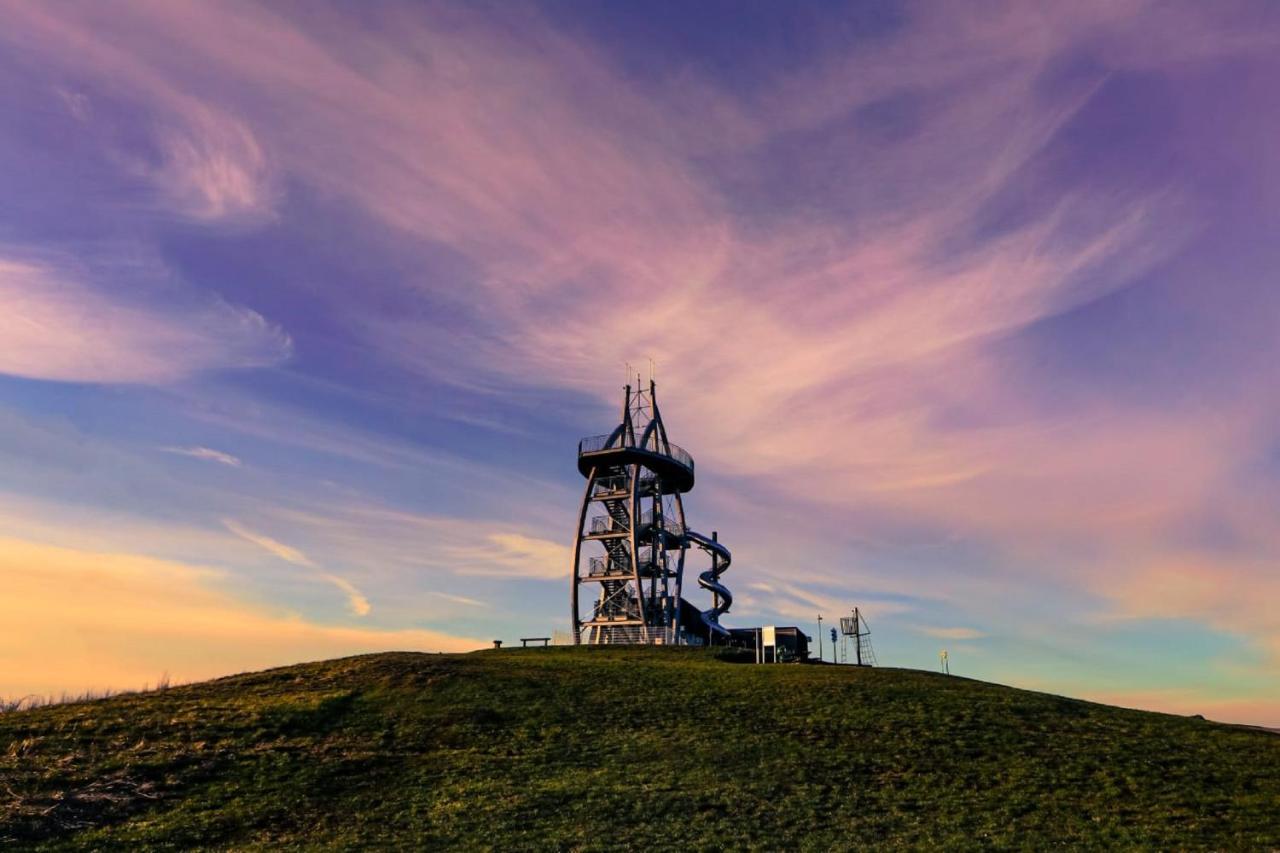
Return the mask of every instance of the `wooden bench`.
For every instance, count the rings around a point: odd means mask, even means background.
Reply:
[[[530,638],[521,638],[522,647],[527,647],[531,643],[539,643],[544,647],[549,645],[550,637],[532,637]]]

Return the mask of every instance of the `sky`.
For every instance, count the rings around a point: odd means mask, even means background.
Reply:
[[[668,432],[697,459],[698,483],[684,503],[691,527],[716,531],[733,552],[731,626],[828,622],[860,606],[882,665],[935,669],[945,647],[953,673],[1135,707],[1280,727],[1280,361],[1280,88],[1280,7],[1267,3],[588,3],[0,2],[0,697],[131,688],[386,648],[454,652],[568,629],[570,547],[582,488],[575,442],[616,424],[628,364],[654,370]]]

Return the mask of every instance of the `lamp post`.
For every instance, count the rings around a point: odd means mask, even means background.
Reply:
[[[819,655],[819,662],[823,662],[822,631],[822,616],[819,614],[817,618],[818,624]]]

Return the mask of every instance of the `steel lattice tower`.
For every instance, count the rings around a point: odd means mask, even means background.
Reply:
[[[571,597],[571,612],[574,643],[607,644],[663,643],[680,644],[729,635],[717,622],[733,601],[730,592],[717,581],[730,562],[729,551],[713,537],[709,539],[686,528],[682,496],[694,486],[694,460],[685,450],[670,442],[656,402],[655,386],[651,379],[647,387],[626,385],[621,421],[611,433],[582,439],[578,449],[578,469],[587,480],[575,536]],[[700,586],[716,595],[712,609],[696,611],[681,597],[685,555],[691,543],[712,555],[712,569],[699,577]],[[595,550],[594,542],[600,543],[601,553],[584,557],[584,550]],[[582,613],[583,593],[589,593],[589,612]]]

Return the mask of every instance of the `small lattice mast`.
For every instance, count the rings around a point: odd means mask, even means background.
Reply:
[[[841,633],[845,639],[852,638],[854,642],[855,654],[855,663],[859,666],[876,666],[875,654],[870,641],[870,630],[865,618],[861,616],[860,609],[855,606],[850,617],[840,617]]]

